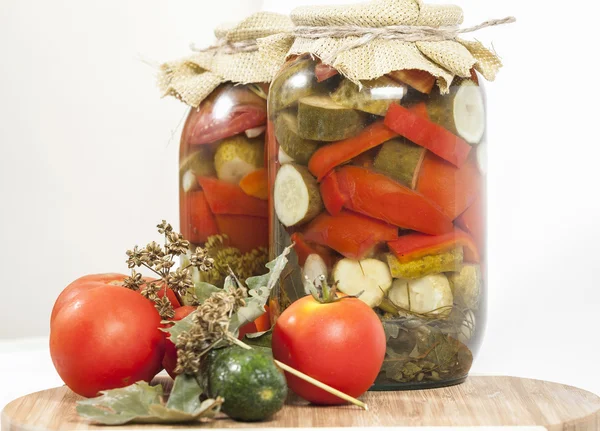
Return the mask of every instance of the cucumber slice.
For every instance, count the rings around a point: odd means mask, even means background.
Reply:
[[[322,202],[317,181],[310,173],[306,167],[294,164],[285,164],[279,170],[276,177],[274,187],[274,201],[275,211],[280,222],[287,227],[303,224],[313,219],[323,211],[323,202]]]
[[[480,266],[475,264],[465,264],[459,272],[452,273],[448,277],[451,283],[452,291],[457,302],[469,309],[476,310],[479,305],[482,288],[482,276]]]
[[[298,135],[306,139],[329,142],[342,140],[353,136],[357,134],[366,126],[368,117],[366,113],[339,105],[333,101],[330,97],[322,95],[304,97],[299,100],[298,113]]]
[[[360,89],[356,84],[345,78],[339,86],[331,95],[334,102],[345,107],[355,109],[380,116],[385,116],[392,102],[399,103],[407,93],[407,86],[397,82],[388,77],[384,76],[375,80],[363,81]]]
[[[272,117],[280,111],[287,108],[296,103],[300,99],[304,97],[309,96],[325,89],[324,85],[318,83],[314,70],[314,62],[310,58],[298,59],[285,67],[271,84],[269,102],[269,112]]]
[[[447,277],[441,273],[437,275],[431,275],[415,280],[395,279],[388,295],[388,299],[396,306],[402,310],[411,313],[426,315],[430,315],[433,317],[448,317],[452,311],[453,301],[453,294]]]
[[[427,275],[438,274],[444,272],[459,271],[463,262],[463,248],[461,247],[446,253],[431,255],[412,261],[404,263],[400,262],[393,254],[387,254],[387,261],[393,278],[414,279],[421,278]]]
[[[287,111],[282,113],[275,119],[274,126],[275,135],[280,146],[284,151],[288,155],[299,164],[307,165],[311,157],[318,148],[320,144],[315,141],[302,138],[298,134],[298,121],[296,116],[293,112]]]
[[[333,281],[337,283],[338,290],[349,295],[357,295],[362,293],[358,298],[373,308],[379,306],[382,302],[385,295],[392,286],[392,278],[387,264],[377,259],[367,259],[360,261],[345,258],[339,261],[335,266],[333,270]]]
[[[384,143],[374,161],[374,168],[412,189],[415,189],[419,171],[422,162],[425,156],[426,149],[411,142],[404,138],[396,138]]]
[[[479,144],[483,137],[485,130],[485,109],[483,97],[480,87],[472,81],[463,79],[460,83],[452,87],[449,95],[437,95],[432,97],[428,104],[428,113],[431,120],[436,123],[446,128],[453,133],[459,135],[467,142],[472,145]]]
[[[218,179],[231,183],[238,184],[241,179],[248,174],[262,167],[264,162],[264,144],[261,140],[255,139],[251,140],[242,135],[239,135],[223,140],[219,145],[215,155],[215,166]]]
[[[215,176],[216,172],[214,164],[214,155],[212,150],[208,148],[204,148],[193,152],[183,159],[180,163],[179,176],[180,174],[180,183],[185,192],[197,187],[196,176]]]

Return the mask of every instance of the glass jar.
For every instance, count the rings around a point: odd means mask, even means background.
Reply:
[[[455,79],[448,95],[441,95],[432,75],[418,70],[398,71],[358,86],[333,69],[308,56],[300,56],[287,62],[272,83],[269,99],[269,167],[273,199],[271,254],[276,255],[293,242],[295,246],[290,261],[291,269],[272,293],[271,307],[274,318],[292,302],[308,293],[307,283],[321,284],[322,276],[344,294],[355,295],[372,307],[381,319],[387,336],[387,351],[384,364],[373,389],[380,390],[437,387],[460,383],[466,378],[482,339],[485,316],[485,193],[482,160],[485,129],[485,107],[483,91],[474,72],[471,79]]]
[[[197,109],[191,109],[183,130],[180,147],[180,225],[182,233],[194,246],[208,247],[218,265],[211,272],[203,276],[206,281],[221,287],[229,265],[241,279],[266,272],[268,237],[268,185],[265,166],[265,134],[267,119],[267,85],[236,85],[228,83],[219,86]]]

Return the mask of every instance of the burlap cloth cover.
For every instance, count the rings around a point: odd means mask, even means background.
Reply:
[[[225,25],[215,29],[215,35],[218,40],[214,46],[201,50],[186,58],[161,64],[157,83],[164,96],[174,96],[191,106],[196,108],[210,93],[222,83],[231,82],[238,84],[259,83],[268,83],[281,65],[283,59],[270,55],[271,61],[264,59],[258,50],[256,39],[280,33],[287,33],[294,27],[289,17],[273,13],[261,12],[252,15],[235,25]]]
[[[258,44],[265,61],[271,64],[286,57],[308,53],[314,55],[335,68],[344,76],[360,85],[360,81],[374,79],[396,70],[417,69],[426,71],[435,76],[442,93],[447,93],[454,76],[469,77],[473,67],[488,80],[493,81],[502,64],[498,57],[477,41],[468,41],[457,38],[453,40],[408,42],[401,40],[377,38],[361,46],[337,53],[343,45],[358,36],[342,37],[305,38],[292,32],[276,35],[259,40]],[[443,27],[459,26],[463,21],[463,13],[460,7],[452,5],[426,5],[420,0],[375,0],[367,3],[344,6],[321,6],[299,7],[292,12],[291,17],[295,25],[301,27],[347,27],[352,26],[376,28],[397,25]]]

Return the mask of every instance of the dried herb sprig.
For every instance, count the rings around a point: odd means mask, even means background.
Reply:
[[[158,232],[164,236],[164,242],[163,246],[154,241],[141,248],[136,245],[132,249],[127,251],[127,265],[132,271],[131,276],[125,279],[123,285],[131,290],[138,291],[144,296],[154,302],[156,308],[163,319],[171,319],[174,315],[174,308],[166,295],[169,288],[180,297],[194,298],[194,287],[190,268],[196,268],[203,272],[210,271],[214,265],[214,260],[210,257],[207,249],[198,247],[191,255],[190,262],[186,265],[173,270],[176,257],[187,254],[190,249],[190,242],[184,239],[183,235],[174,231],[170,224],[164,220],[157,226]],[[143,277],[135,268],[145,267],[158,276],[158,280]],[[163,290],[163,295],[158,294]]]

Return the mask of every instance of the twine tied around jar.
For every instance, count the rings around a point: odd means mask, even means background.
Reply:
[[[231,42],[224,38],[219,40],[213,45],[206,48],[199,48],[193,43],[190,44],[190,49],[195,52],[202,53],[211,52],[216,55],[221,54],[230,55],[240,53],[256,52],[259,48],[256,39],[252,39],[235,42]]]
[[[439,27],[412,25],[395,25],[380,27],[365,27],[356,25],[340,26],[297,26],[289,33],[295,37],[310,39],[330,38],[343,39],[352,38],[347,40],[339,47],[320,59],[327,64],[335,61],[339,54],[367,44],[377,39],[388,40],[396,40],[408,42],[438,42],[452,40],[456,40],[459,35],[474,32],[489,27],[499,26],[516,22],[516,18],[511,16],[501,19],[488,20],[478,25],[462,29],[457,26],[445,26]]]

